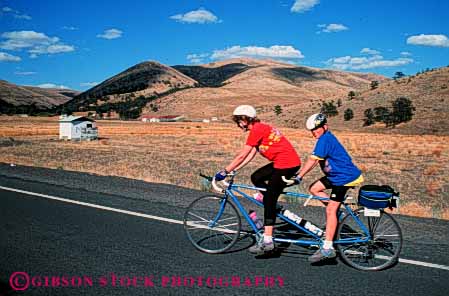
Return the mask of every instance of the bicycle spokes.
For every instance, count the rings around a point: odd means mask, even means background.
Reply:
[[[338,241],[343,242],[342,244],[338,244],[337,247],[343,260],[350,265],[358,269],[365,270],[377,270],[384,269],[392,265],[397,261],[402,245],[402,233],[396,221],[391,215],[381,211],[379,217],[364,216],[364,209],[362,208],[354,212],[354,217],[350,216],[346,216],[340,224],[337,235]],[[361,225],[366,225],[365,231]]]
[[[237,240],[240,235],[241,221],[237,211],[233,204],[220,197],[214,196],[204,196],[194,201],[187,210],[184,216],[184,227],[189,239],[196,248],[204,252],[211,253],[220,253],[229,249]]]

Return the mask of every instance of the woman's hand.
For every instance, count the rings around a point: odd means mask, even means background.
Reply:
[[[215,180],[217,181],[221,181],[225,179],[228,173],[224,168],[223,170],[221,170],[215,174]]]

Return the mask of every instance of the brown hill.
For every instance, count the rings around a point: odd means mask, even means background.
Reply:
[[[223,86],[224,82],[230,78],[249,69],[251,66],[246,64],[240,63],[230,63],[220,66],[213,67],[207,66],[182,66],[184,65],[172,66],[177,70],[197,81],[199,84],[199,86],[206,87],[218,87]]]
[[[140,112],[158,115],[183,115],[188,119],[199,119],[217,117],[221,120],[229,121],[232,110],[239,104],[250,104],[256,107],[262,119],[281,125],[302,128],[307,117],[312,113],[319,112],[324,102],[331,102],[338,107],[338,115],[329,119],[334,128],[345,130],[358,130],[382,132],[400,131],[406,133],[447,133],[445,126],[449,120],[447,102],[449,95],[449,68],[442,68],[414,76],[393,80],[376,74],[347,72],[292,65],[276,61],[239,58],[196,66],[179,66],[169,67],[156,62],[145,62],[132,67],[78,96],[70,104],[74,102],[85,110],[94,110],[100,108],[101,113],[112,109],[136,119]],[[405,97],[411,100],[416,109],[412,120],[387,129],[384,124],[377,123],[372,126],[364,127],[364,111],[369,108],[384,107],[391,108],[391,103],[399,97]],[[343,115],[346,109],[352,109],[355,118],[346,122]],[[277,105],[281,106],[283,112],[276,116],[273,109]],[[372,81],[379,81],[379,86],[373,90],[369,87]],[[351,90],[357,94],[352,100],[348,99],[348,94]],[[436,119],[443,124],[435,124]]]
[[[343,103],[339,110],[340,114],[332,119],[336,125],[343,128],[356,129],[361,129],[363,126],[365,117],[364,112],[369,108],[373,109],[377,107],[387,107],[391,112],[392,106],[392,102],[401,97],[404,97],[410,100],[416,109],[411,121],[397,125],[395,128],[385,128],[385,124],[381,123],[377,123],[371,126],[362,128],[367,131],[371,130],[379,132],[396,132],[418,134],[448,134],[449,118],[449,67],[444,67],[415,75],[381,83],[378,88],[361,92],[352,100],[343,97]],[[351,108],[354,113],[354,118],[350,121],[344,121],[343,114],[347,108]]]
[[[49,89],[27,86],[20,86],[0,79],[0,104],[12,106],[28,106],[34,104],[39,109],[45,109],[60,105],[72,99],[73,96],[80,92],[68,89]]]
[[[173,89],[181,89],[195,86],[198,82],[172,68],[153,61],[149,61],[138,64],[108,79],[96,86],[78,95],[72,103],[77,103],[79,106],[93,104],[101,105],[108,101],[114,103],[142,96],[152,96],[161,94]]]
[[[298,66],[269,60],[243,59],[233,59],[199,66],[194,66],[196,71],[204,70],[208,72],[221,70],[236,64],[241,71],[234,71],[227,80],[217,81],[222,87],[206,87],[186,89],[160,98],[151,104],[159,105],[158,113],[162,115],[175,114],[183,114],[188,118],[201,118],[214,116],[227,119],[236,105],[243,104],[251,104],[256,106],[262,116],[270,117],[273,112],[273,106],[278,105],[287,110],[291,107],[308,110],[322,100],[344,96],[351,90],[361,91],[368,88],[372,80],[387,81],[385,77],[373,74],[363,74],[319,69],[315,68]],[[178,67],[183,72],[189,75],[188,66]],[[150,112],[150,108],[146,108],[143,112]],[[297,114],[291,114],[292,119]],[[283,120],[289,121],[290,117]]]

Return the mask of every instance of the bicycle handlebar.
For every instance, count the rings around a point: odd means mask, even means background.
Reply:
[[[219,193],[223,193],[224,191],[224,189],[218,186],[216,182],[215,178],[214,176],[211,183],[214,190]]]
[[[235,175],[236,177],[237,172],[233,171],[233,172],[228,173],[226,177],[230,177],[230,182],[228,182],[225,180],[220,181],[219,180],[220,184],[215,180],[215,177],[208,176],[201,173],[199,175],[207,180],[211,183],[213,190],[219,193],[224,193],[226,189],[230,186],[230,183],[234,183],[233,182]],[[265,188],[260,188],[251,186],[241,185],[235,185],[238,187],[246,188],[251,190],[266,191],[268,190]]]
[[[212,186],[215,192],[222,193],[225,191],[225,188],[220,187],[215,179],[215,177],[208,176],[201,173],[200,172],[200,176],[206,179],[211,182]],[[222,181],[221,181],[226,188],[229,187],[230,184],[224,180]],[[227,174],[227,178],[229,175],[232,179],[234,177],[236,173],[234,172],[232,172]]]

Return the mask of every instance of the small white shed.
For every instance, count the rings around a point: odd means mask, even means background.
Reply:
[[[95,121],[87,117],[81,116],[64,116],[64,115],[60,117],[59,124],[59,139],[72,140],[92,140],[98,138],[98,132]]]

